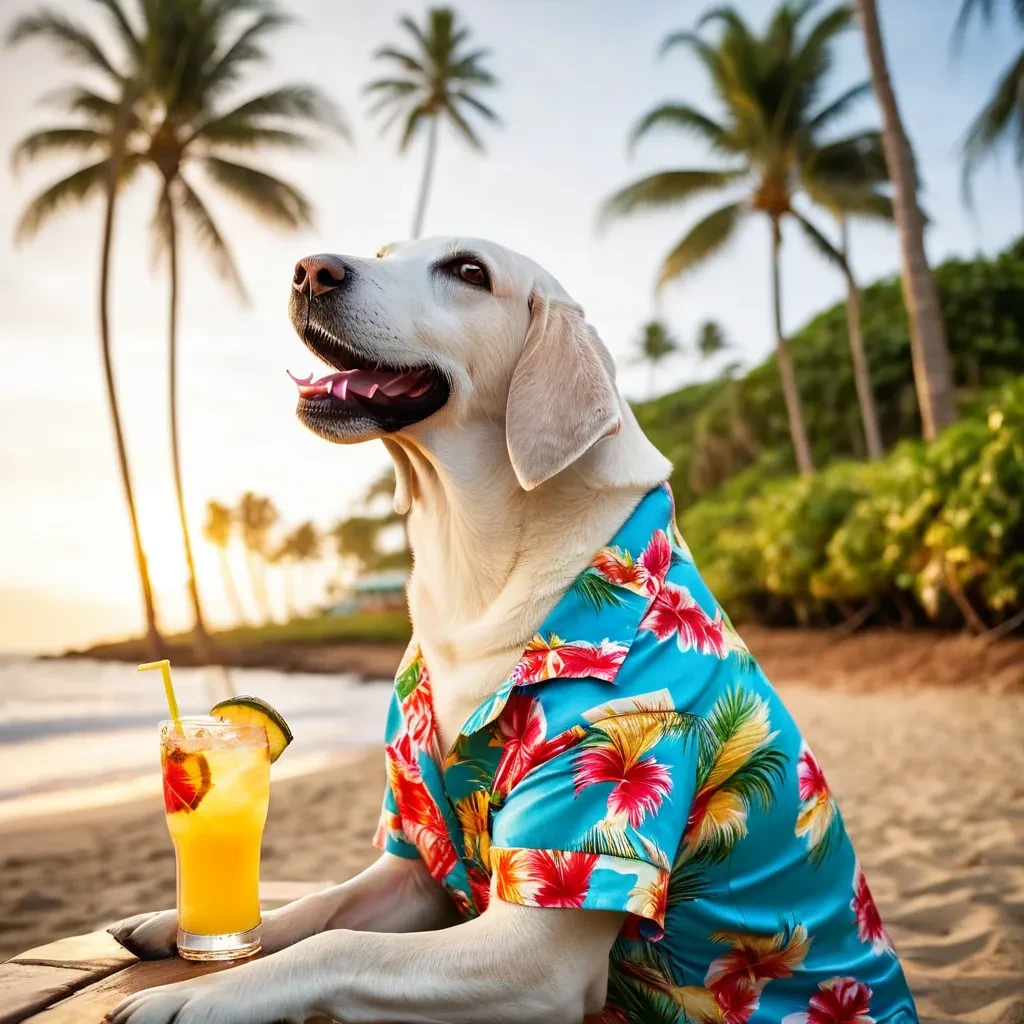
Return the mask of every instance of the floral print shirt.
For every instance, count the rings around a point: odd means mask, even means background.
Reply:
[[[604,1024],[912,1024],[918,1020],[913,1001],[819,763],[780,700],[702,581],[675,524],[671,492],[664,485],[650,492],[554,608],[501,688],[469,717],[449,752],[441,752],[434,725],[429,672],[414,639],[398,672],[386,735],[388,783],[376,845],[396,855],[421,858],[467,919],[483,912],[492,898],[529,906],[616,910],[628,915],[611,953],[607,1005],[592,1021]]]

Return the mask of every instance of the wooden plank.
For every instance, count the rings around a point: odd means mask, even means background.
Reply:
[[[159,961],[141,961],[77,992],[71,997],[25,1019],[25,1024],[100,1024],[105,1014],[111,1010],[126,996],[142,989],[197,977],[228,968],[229,964],[201,964],[173,958]]]
[[[175,958],[166,960],[139,962],[74,994],[69,998],[24,1020],[23,1024],[100,1024],[105,1014],[112,1010],[126,996],[142,989],[197,977],[230,968],[231,964],[200,964]],[[314,1018],[308,1024],[332,1024],[323,1018]]]
[[[105,929],[68,937],[29,950],[11,959],[8,963],[74,968],[88,973],[93,981],[130,966],[137,961],[136,957],[121,945]]]
[[[91,980],[86,972],[77,969],[6,962],[0,966],[0,1024],[17,1024],[60,999],[89,984]]]

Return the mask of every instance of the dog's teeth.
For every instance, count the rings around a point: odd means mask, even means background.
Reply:
[[[335,381],[331,380],[327,382],[326,389],[328,395],[332,394]]]

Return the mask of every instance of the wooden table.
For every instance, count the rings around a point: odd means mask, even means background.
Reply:
[[[0,1024],[100,1024],[105,1014],[126,996],[142,989],[187,979],[229,968],[230,964],[202,964],[176,958],[158,961],[140,961],[103,929],[85,934],[64,938],[30,950],[0,964]],[[265,909],[320,889],[331,883],[278,883],[261,885],[261,900]]]

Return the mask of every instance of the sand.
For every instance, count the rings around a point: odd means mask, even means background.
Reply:
[[[906,969],[924,1022],[1024,1023],[1024,693],[986,693],[983,688],[878,688],[876,680],[858,691],[793,684],[779,687],[823,763]],[[0,837],[0,956],[11,955],[58,936],[88,930],[118,916],[173,905],[173,859],[160,810],[134,805],[42,821]],[[316,773],[275,783],[264,849],[264,877],[281,880],[340,880],[359,870],[375,856],[369,842],[378,811],[383,775],[380,749],[366,749]]]

